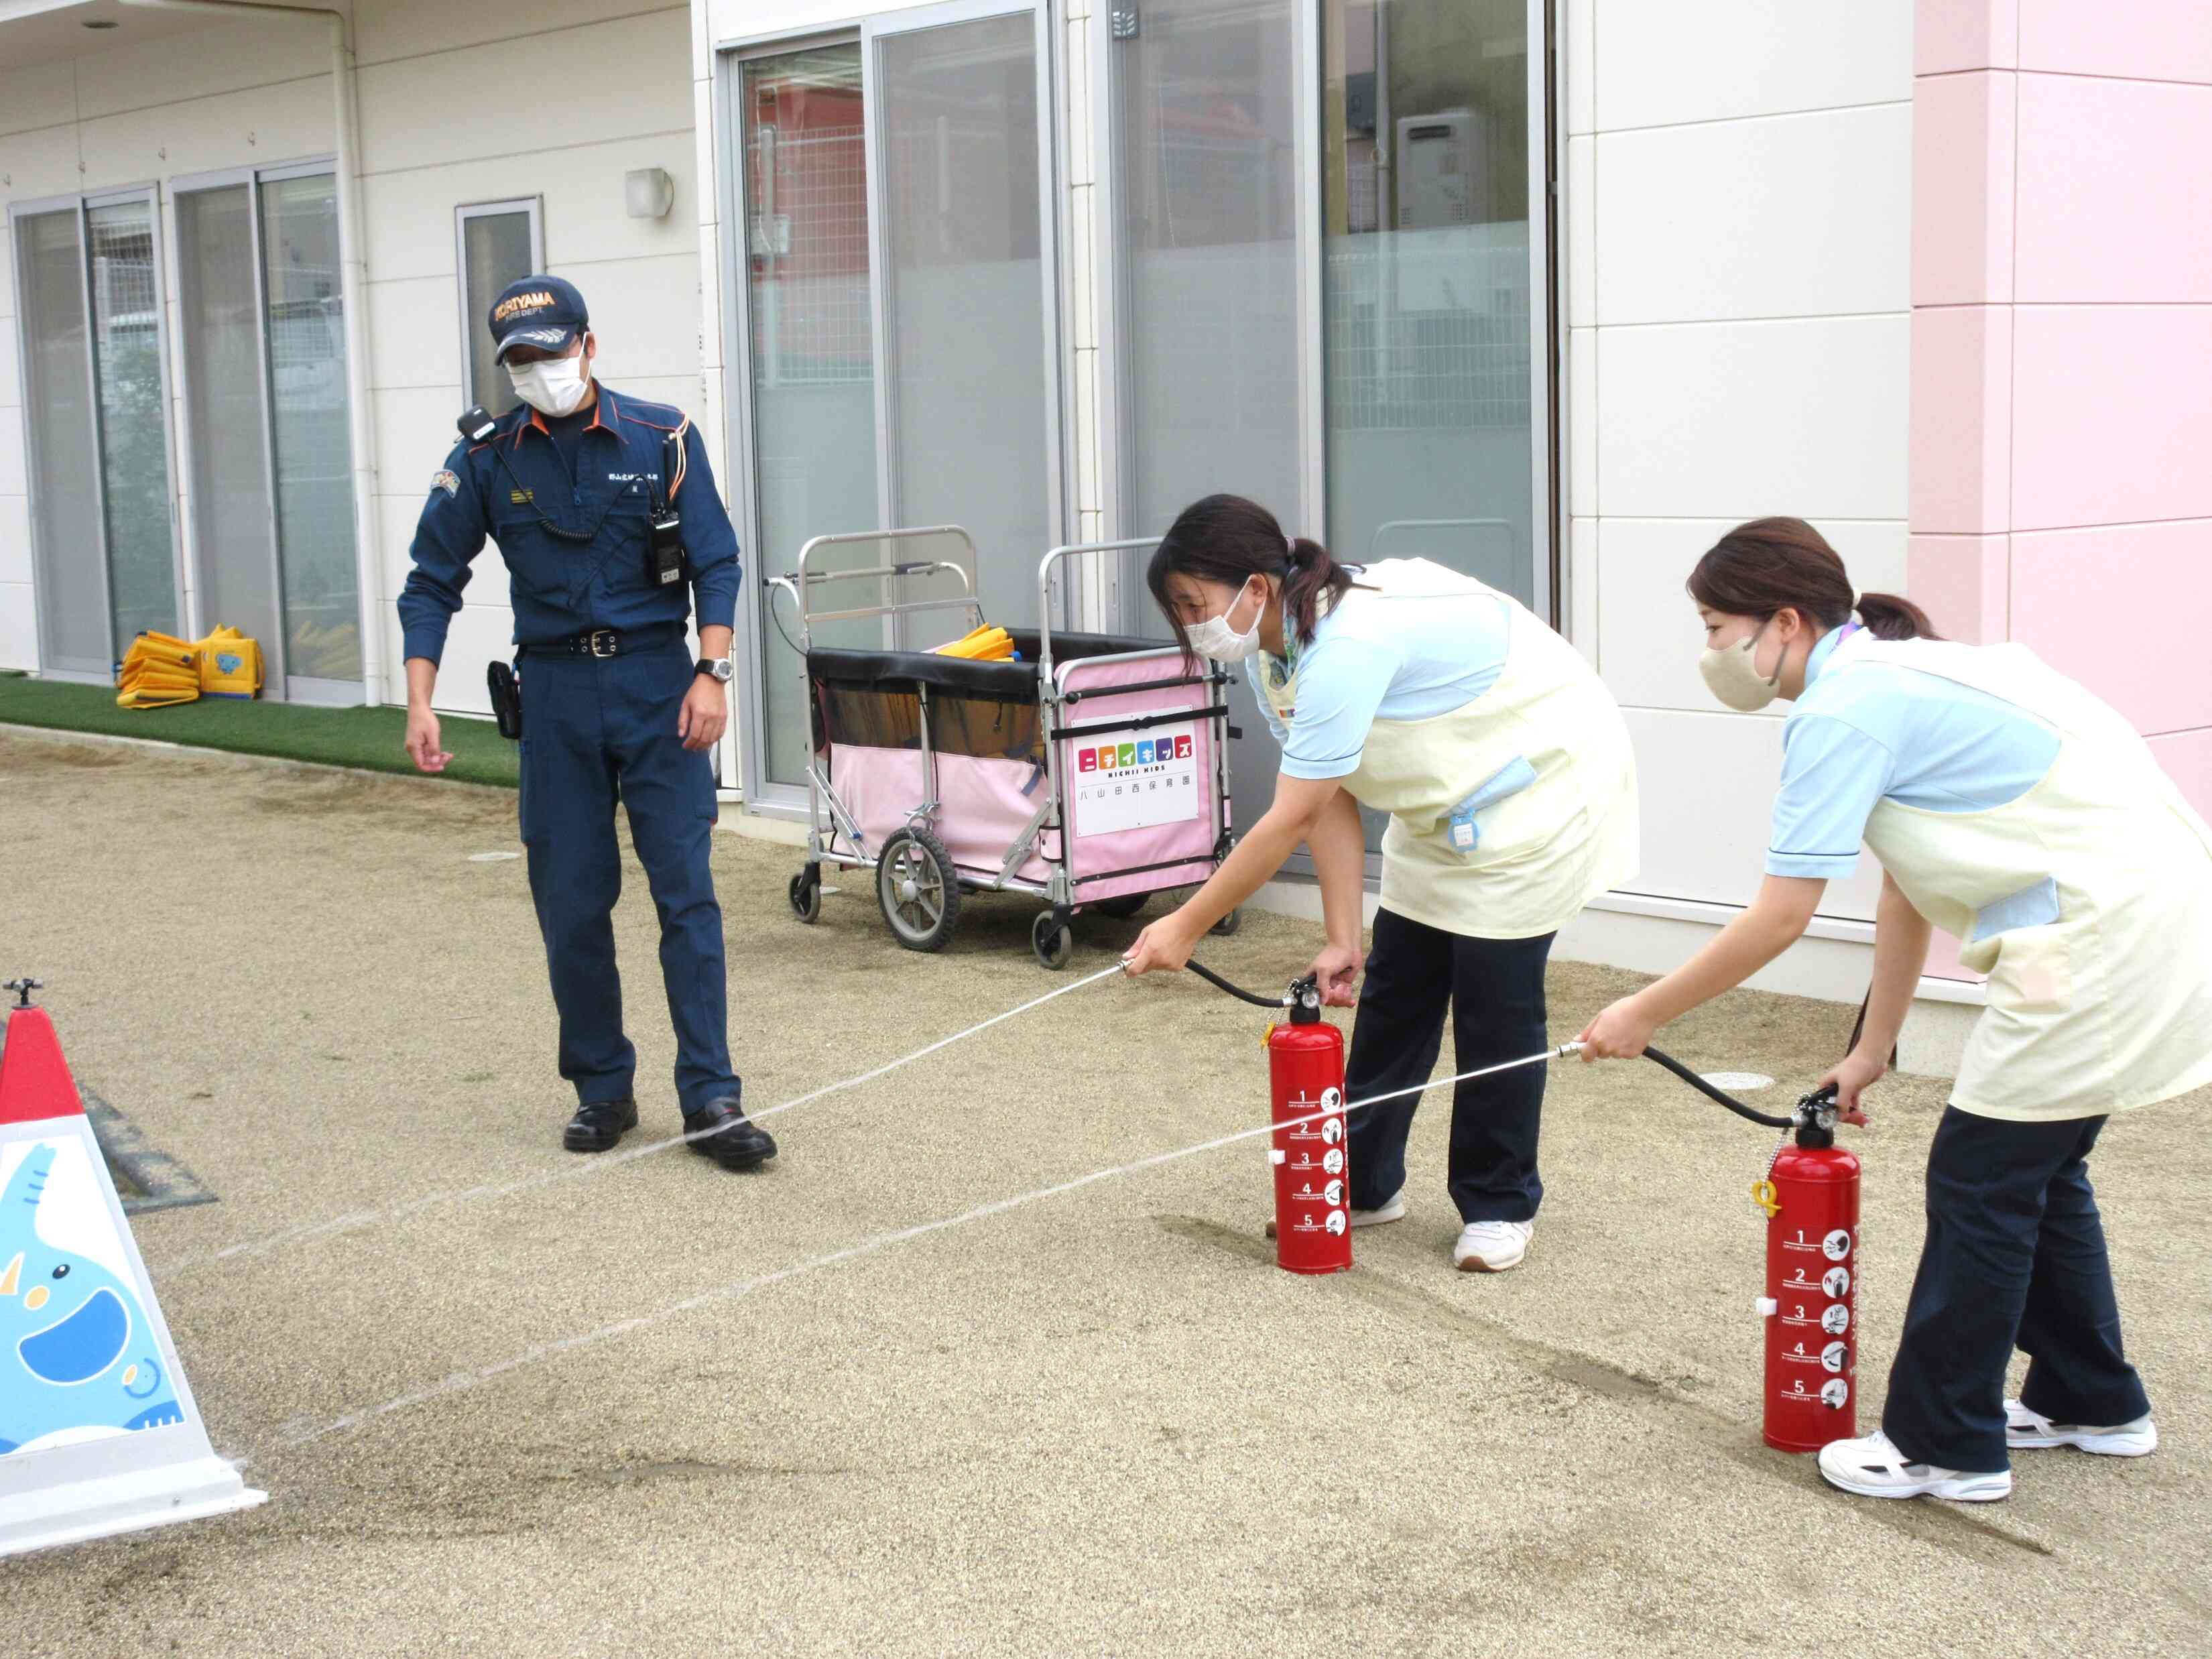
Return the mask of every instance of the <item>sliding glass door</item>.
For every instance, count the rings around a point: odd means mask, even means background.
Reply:
[[[86,215],[92,329],[101,457],[101,485],[112,615],[118,655],[142,630],[175,634],[182,625],[172,518],[162,301],[156,263],[153,204],[149,196],[89,205]]]
[[[744,276],[736,425],[743,456],[732,494],[749,514],[752,568],[765,577],[790,574],[805,542],[817,536],[898,526],[960,525],[975,538],[979,593],[994,622],[1035,623],[1038,561],[1063,535],[1048,27],[1042,7],[983,0],[872,18],[854,35],[744,54],[729,75]],[[748,790],[755,804],[791,805],[801,799],[810,744],[793,612],[783,596],[755,588]],[[831,549],[817,572],[958,556],[959,544],[949,538]],[[928,648],[937,638],[899,639],[872,622],[819,628],[817,639]],[[820,593],[815,609],[876,604],[881,587],[860,580]]]
[[[185,498],[192,534],[200,613],[210,623],[233,625],[263,644],[270,691],[282,694],[281,587],[269,459],[255,221],[250,183],[239,184],[177,192],[175,211],[188,454]]]
[[[18,215],[14,227],[25,388],[25,433],[28,446],[40,663],[52,676],[106,681],[116,659],[105,549],[87,283],[79,205]]]
[[[1548,384],[1543,0],[1149,0],[1099,16],[1090,38],[1105,62],[1091,85],[1108,113],[1101,210],[1107,256],[1109,519],[1123,536],[1159,535],[1188,502],[1218,490],[1251,496],[1348,563],[1418,556],[1475,576],[1548,615],[1553,593]],[[1271,798],[1279,757],[1240,677],[1230,771],[1240,819],[1249,823]],[[1159,631],[1161,622],[1132,562],[1119,583],[1118,627]]]
[[[19,277],[41,665],[50,675],[107,682],[131,638],[143,630],[178,631],[182,621],[170,477],[163,299],[156,255],[155,216],[150,193],[138,191],[16,211],[14,227]]]
[[[186,490],[201,625],[234,625],[260,641],[269,669],[266,696],[344,705],[360,701],[362,666],[343,320],[339,287],[335,179],[328,171],[313,167],[181,180],[175,189],[176,247],[185,377]]]

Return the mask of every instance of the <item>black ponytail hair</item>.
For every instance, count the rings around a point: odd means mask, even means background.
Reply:
[[[1851,584],[1841,558],[1811,525],[1793,517],[1774,517],[1749,521],[1727,532],[1700,558],[1686,584],[1693,599],[1711,610],[1734,615],[1768,617],[1788,607],[1818,623],[1824,632],[1844,625],[1855,610],[1869,632],[1881,640],[1941,639],[1923,610],[1902,596],[1875,592],[1853,597]]]
[[[1351,570],[1335,562],[1323,545],[1307,538],[1288,538],[1273,513],[1247,498],[1218,493],[1194,502],[1179,514],[1151,557],[1146,585],[1188,656],[1192,647],[1168,592],[1168,579],[1176,574],[1242,587],[1255,574],[1280,580],[1285,631],[1303,645],[1311,642],[1324,598],[1332,606],[1354,585]]]

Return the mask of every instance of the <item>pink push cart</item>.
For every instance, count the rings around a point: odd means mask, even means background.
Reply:
[[[1227,784],[1225,673],[1212,663],[1188,666],[1176,647],[1051,628],[1055,569],[1064,562],[1150,547],[1157,538],[1055,547],[1039,565],[1040,629],[1011,629],[1018,659],[977,662],[909,649],[833,647],[813,639],[819,624],[879,620],[887,641],[918,642],[914,617],[933,617],[939,638],[984,623],[972,580],[973,543],[955,526],[817,537],[803,548],[795,573],[769,584],[796,601],[811,721],[809,860],[788,886],[793,913],[810,924],[820,916],[823,866],[873,871],[878,902],[894,937],[908,950],[941,951],[954,936],[963,895],[980,891],[1021,892],[1045,901],[1030,929],[1033,953],[1045,968],[1063,969],[1073,955],[1072,917],[1091,908],[1119,919],[1135,915],[1152,893],[1206,880],[1232,845]],[[957,536],[969,561],[925,560],[856,569],[814,570],[816,555],[839,544],[896,542]],[[811,597],[824,585],[872,579],[887,604],[822,610]],[[902,599],[913,580],[957,575],[961,597]],[[1216,931],[1234,932],[1234,913]]]

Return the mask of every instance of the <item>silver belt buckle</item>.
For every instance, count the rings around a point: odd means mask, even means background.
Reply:
[[[587,636],[587,642],[590,654],[596,658],[611,658],[617,654],[618,636],[614,630],[595,630]]]

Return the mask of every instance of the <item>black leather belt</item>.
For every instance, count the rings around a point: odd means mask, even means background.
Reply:
[[[664,647],[680,641],[685,636],[682,626],[664,625],[653,628],[621,631],[611,629],[589,630],[553,641],[526,643],[517,648],[521,657],[610,658]]]

